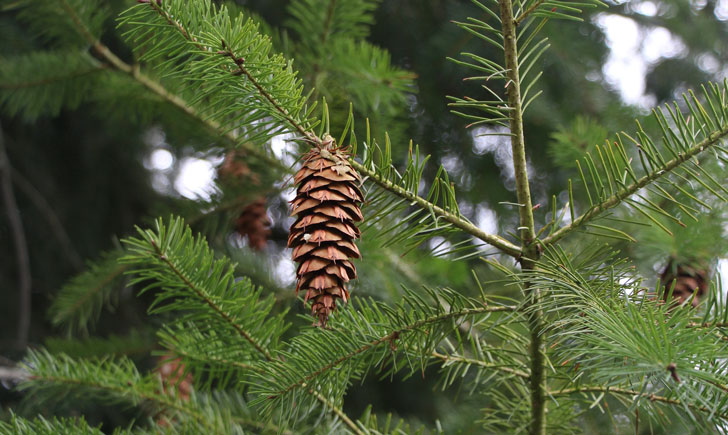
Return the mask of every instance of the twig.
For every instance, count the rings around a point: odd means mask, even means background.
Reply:
[[[19,282],[18,289],[19,295],[18,318],[17,345],[21,349],[26,348],[31,318],[31,274],[27,242],[20,213],[15,198],[12,185],[11,166],[6,151],[2,129],[0,125],[0,179],[3,202],[5,206],[14,242]]]
[[[383,178],[360,163],[350,158],[351,165],[363,175],[368,178],[373,182],[389,192],[413,202],[419,207],[431,212],[445,221],[467,233],[499,249],[503,252],[517,258],[521,256],[521,249],[517,246],[498,236],[484,232],[479,228],[466,220],[453,214],[430,202]]]
[[[297,387],[306,385],[309,381],[334,368],[340,364],[362,353],[375,348],[381,344],[390,343],[400,337],[401,334],[417,330],[426,325],[460,317],[470,316],[490,312],[498,312],[513,311],[514,307],[508,306],[484,306],[486,307],[466,308],[458,311],[450,312],[429,317],[412,323],[395,330],[390,333],[371,341],[344,355],[315,371],[293,382],[287,387],[276,392],[272,396],[277,396],[289,392]]]
[[[699,406],[688,403],[685,404],[678,400],[656,395],[651,393],[643,393],[638,391],[621,388],[597,386],[587,386],[583,387],[569,388],[551,392],[547,394],[554,397],[580,393],[596,392],[597,393],[608,393],[633,396],[649,399],[650,401],[682,406],[686,405],[691,408],[708,413],[713,413],[713,411],[703,406]],[[728,413],[715,413],[724,418],[728,418]]]
[[[41,213],[50,227],[52,233],[63,248],[66,258],[77,271],[83,269],[83,262],[58,216],[51,206],[41,193],[21,174],[15,169],[11,167],[11,173],[14,184],[26,195]]]
[[[446,362],[454,362],[475,365],[488,369],[492,369],[520,377],[526,379],[530,379],[530,374],[526,372],[508,367],[495,363],[489,363],[481,360],[465,358],[465,357],[441,354],[433,351],[432,356]]]
[[[520,25],[523,21],[524,20],[540,6],[546,1],[544,0],[536,0],[536,2],[530,7],[516,18],[513,21],[516,26]]]
[[[669,174],[675,169],[692,158],[716,145],[720,144],[721,140],[728,135],[728,126],[712,133],[708,137],[689,148],[678,154],[678,156],[667,162],[660,168],[656,168],[653,172],[649,173],[598,204],[595,205],[578,217],[569,225],[561,228],[549,236],[543,239],[542,242],[545,246],[550,245],[558,241],[577,228],[586,224],[591,220],[597,217],[607,210],[615,207],[620,204],[627,198],[649,184]]]
[[[340,408],[336,406],[331,402],[324,396],[318,392],[308,387],[307,391],[339,417],[352,431],[358,435],[363,435],[365,434]],[[302,385],[306,388],[306,383]]]
[[[138,68],[126,63],[99,40],[95,38],[81,21],[75,12],[65,0],[61,0],[62,6],[90,45],[92,50],[108,63],[113,68],[128,75],[140,84],[206,127],[210,131],[217,134],[279,170],[290,170],[278,160],[268,155],[248,142],[242,142],[231,130],[221,134],[222,128],[216,121],[204,117],[179,96],[168,91],[163,85],[140,72]]]
[[[0,366],[0,381],[16,383],[27,380],[30,377],[27,371],[21,368],[16,367],[12,367]]]

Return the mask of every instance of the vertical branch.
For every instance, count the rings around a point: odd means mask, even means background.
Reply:
[[[518,62],[516,23],[513,14],[512,0],[499,0],[504,41],[505,63],[508,78],[507,87],[508,100],[511,111],[510,121],[511,141],[519,210],[522,255],[520,259],[522,270],[533,270],[540,255],[538,247],[534,242],[535,230],[527,168],[523,127],[523,113]],[[530,434],[535,435],[545,434],[546,422],[546,390],[545,353],[543,337],[543,313],[536,308],[530,312],[528,320],[531,339],[529,352],[531,368],[530,386],[531,398],[531,423]],[[529,306],[535,307],[540,304],[541,297],[539,289],[532,289],[526,281],[526,289]]]
[[[17,344],[19,348],[26,348],[31,317],[31,276],[28,250],[22,221],[13,190],[12,183],[11,166],[5,148],[2,130],[0,127],[0,181],[2,193],[2,198],[7,214],[14,241],[19,279],[19,295],[18,318]]]
[[[534,238],[534,224],[525,150],[525,143],[523,129],[522,107],[518,61],[516,29],[513,16],[511,0],[501,0],[500,4],[503,34],[504,38],[505,64],[508,79],[507,86],[508,102],[511,109],[510,123],[511,141],[516,184],[519,207],[520,224],[519,229],[523,247],[529,246]]]

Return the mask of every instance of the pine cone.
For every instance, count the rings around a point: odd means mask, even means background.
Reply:
[[[170,354],[159,357],[159,365],[155,371],[160,375],[162,392],[173,397],[176,397],[183,401],[189,401],[193,386],[193,379],[192,374],[188,372],[185,375],[186,367],[180,358],[176,358]],[[168,427],[173,424],[163,410],[155,416],[156,423],[161,427]]]
[[[360,232],[353,222],[363,220],[359,205],[364,199],[358,186],[362,183],[360,176],[348,162],[346,150],[337,147],[328,135],[319,146],[311,149],[304,157],[303,165],[294,178],[298,187],[296,197],[292,202],[292,215],[297,215],[297,219],[290,229],[288,244],[293,250],[293,260],[298,262],[296,295],[299,290],[305,290],[305,301],[312,300],[312,314],[318,319],[317,326],[325,327],[331,311],[335,310],[337,298],[347,302],[350,296],[344,284],[356,277],[356,269],[350,259],[362,257],[353,240],[360,237]]]
[[[244,159],[244,154],[239,150],[235,150],[227,153],[221,165],[218,167],[217,172],[218,177],[224,184],[233,185],[239,185],[243,182],[258,185],[260,184],[260,180],[257,174],[254,173],[247,164]]]
[[[710,268],[678,263],[670,259],[670,260],[660,276],[661,285],[664,286],[663,298],[666,299],[674,281],[674,287],[672,293],[672,297],[677,303],[682,304],[687,300],[695,293],[692,302],[692,306],[697,307],[702,299],[708,295],[710,279]]]
[[[244,208],[235,223],[235,230],[243,237],[248,236],[250,247],[256,250],[261,250],[265,247],[268,237],[271,232],[270,228],[271,222],[267,215],[265,198],[261,197],[248,205]]]

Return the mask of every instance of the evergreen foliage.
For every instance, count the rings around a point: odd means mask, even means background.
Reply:
[[[41,416],[31,420],[25,419],[13,414],[8,422],[0,422],[0,429],[6,433],[23,434],[32,434],[51,435],[60,433],[86,435],[100,435],[103,433],[100,429],[91,427],[81,418],[77,420],[71,419],[63,419],[53,418],[49,420]],[[120,431],[116,433],[124,433]]]
[[[94,263],[88,264],[86,270],[75,277],[65,285],[53,302],[51,308],[52,316],[51,321],[56,326],[63,326],[69,331],[86,331],[97,322],[103,310],[113,310],[118,298],[118,293],[123,286],[123,276],[126,266],[120,265],[118,261],[122,255],[122,251],[118,250],[104,254]]]
[[[434,172],[424,167],[427,159],[411,141],[404,165],[396,158],[389,134],[380,143],[359,111],[388,110],[404,103],[413,76],[392,65],[388,53],[366,41],[377,0],[292,0],[288,9],[304,78],[297,71],[298,64],[277,52],[288,39],[264,35],[256,21],[210,0],[142,0],[120,15],[119,26],[134,58],[129,64],[100,41],[108,11],[93,1],[45,0],[16,2],[19,18],[56,50],[19,55],[0,66],[0,99],[4,112],[31,120],[82,104],[84,94],[103,95],[111,100],[150,93],[158,104],[174,111],[167,119],[185,119],[226,147],[240,149],[254,170],[286,177],[290,167],[270,151],[270,143],[284,135],[302,147],[320,145],[329,133],[352,152],[350,163],[364,178],[364,235],[371,250],[396,257],[428,245],[433,254],[476,269],[471,260],[480,256],[488,264],[488,282],[474,270],[467,286],[404,285],[397,302],[358,296],[332,316],[326,328],[309,327],[310,317],[298,318],[273,295],[239,272],[254,261],[238,265],[215,252],[217,231],[196,232],[181,218],[159,219],[123,241],[123,248],[104,256],[63,287],[51,309],[52,323],[73,333],[93,328],[105,307],[114,306],[121,287],[134,288],[155,320],[157,354],[178,359],[182,374],[191,374],[195,386],[188,398],[167,385],[161,375],[119,349],[148,340],[136,333],[108,339],[104,348],[95,342],[47,342],[48,349],[30,349],[20,367],[27,373],[16,387],[32,410],[82,411],[91,403],[122,407],[135,415],[134,422],[102,429],[137,433],[406,433],[442,429],[377,415],[369,407],[358,420],[347,415],[346,398],[354,383],[373,378],[435,377],[444,391],[462,387],[484,408],[477,419],[481,428],[493,433],[579,433],[585,414],[616,411],[660,429],[674,423],[720,432],[728,425],[728,305],[717,279],[698,309],[672,302],[671,291],[640,275],[628,254],[655,259],[659,254],[688,261],[725,254],[725,248],[710,248],[707,240],[724,235],[728,120],[727,82],[703,84],[700,94],[687,91],[682,101],[653,110],[652,120],[607,140],[605,130],[583,117],[554,135],[550,154],[565,169],[567,160],[579,157],[560,198],[553,194],[550,210],[538,209],[528,169],[524,115],[540,93],[541,63],[550,43],[541,33],[556,20],[580,20],[584,9],[605,5],[597,0],[472,1],[482,16],[458,22],[459,27],[499,56],[490,58],[468,51],[454,63],[475,72],[466,80],[482,83],[478,97],[451,97],[451,108],[488,136],[503,136],[510,145],[515,178],[513,207],[519,221],[501,235],[488,233],[471,222],[455,195],[456,182],[440,164]],[[101,433],[82,419],[44,418],[29,420],[12,414],[0,429],[22,433]],[[199,220],[229,211],[218,197],[208,203]],[[322,105],[312,104],[305,86],[321,82]],[[683,258],[665,246],[685,243],[691,252]],[[116,81],[135,84],[124,92],[103,89]],[[640,237],[647,248],[640,255],[626,248]],[[357,104],[341,112],[341,95]],[[264,195],[259,181],[245,186]],[[252,200],[234,201],[232,210]],[[22,73],[38,66],[37,75]]]

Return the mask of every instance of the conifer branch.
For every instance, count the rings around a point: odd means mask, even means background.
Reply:
[[[321,41],[322,45],[326,44],[329,34],[331,27],[337,0],[329,0],[329,4],[327,10],[325,19],[322,28]]]
[[[583,214],[576,218],[568,225],[559,229],[552,234],[541,240],[541,243],[546,246],[552,245],[566,236],[576,229],[586,224],[599,216],[604,212],[618,205],[641,189],[649,185],[655,181],[666,176],[679,167],[701,153],[719,144],[724,137],[728,136],[728,125],[712,133],[707,137],[701,141],[680,153],[656,170],[650,172],[603,201],[593,206]]]
[[[385,180],[375,173],[367,170],[361,165],[352,160],[352,165],[358,170],[367,175],[376,183],[387,190],[407,199],[414,201],[419,207],[432,212],[446,221],[474,236],[498,248],[509,255],[516,257],[520,255],[520,250],[513,244],[495,235],[487,234],[472,224],[415,195],[413,195]],[[293,118],[283,106],[261,85],[245,66],[245,60],[232,50],[226,43],[220,53],[231,59],[231,66],[237,70],[241,76],[245,76],[253,85],[257,91],[279,114],[283,119],[311,144],[321,143],[321,139],[308,129],[299,121]],[[162,8],[154,2],[147,3],[182,35],[185,39],[193,43],[202,51],[210,51],[208,47],[201,45],[195,37],[178,21]]]
[[[519,25],[530,15],[540,6],[544,3],[545,3],[546,0],[536,0],[530,7],[523,12],[517,17],[513,21],[515,26]]]
[[[365,434],[340,408],[336,406],[331,402],[324,396],[318,392],[307,387],[306,391],[313,396],[327,408],[337,415],[352,431],[358,435],[363,435]],[[305,383],[301,386],[305,388],[307,386]]]
[[[315,140],[315,135],[306,129],[300,121],[293,118],[289,112],[283,106],[271,93],[267,91],[245,65],[245,59],[232,51],[232,47],[228,46],[222,39],[223,49],[219,54],[225,54],[231,59],[232,65],[242,75],[253,85],[261,97],[270,103],[288,124],[301,134],[304,137],[310,140]],[[211,51],[209,47],[203,46],[192,33],[158,4],[154,0],[147,3],[152,8],[171,25],[176,28],[183,37],[194,44],[200,51]]]
[[[171,410],[198,422],[214,433],[220,433],[218,424],[210,418],[204,410],[209,407],[203,397],[195,394],[190,402],[177,400],[172,396],[163,392],[156,376],[142,376],[131,361],[125,358],[117,361],[73,359],[65,355],[52,355],[46,351],[31,351],[28,360],[20,370],[25,373],[18,378],[21,382],[18,386],[19,390],[54,392],[53,386],[62,388],[63,394],[78,394],[84,390],[99,393],[107,393],[129,402],[136,406],[143,402],[151,404],[158,410]],[[291,434],[271,423],[266,423],[236,415],[230,415],[231,420],[241,425]],[[52,394],[61,398],[62,395]]]
[[[168,91],[164,86],[145,75],[138,68],[124,62],[109,49],[98,40],[90,39],[93,49],[116,69],[128,75],[148,89],[189,116],[206,126],[209,130],[237,144],[247,151],[272,164],[281,171],[290,172],[289,168],[259,150],[250,143],[239,141],[232,132],[223,132],[222,126],[215,121],[204,117],[180,97]],[[456,227],[514,257],[519,257],[522,253],[517,246],[498,236],[486,233],[466,220],[456,216],[422,198],[412,194],[388,181],[351,159],[352,165],[381,187],[399,196],[412,201],[425,210],[430,211]],[[285,120],[305,138],[312,143],[319,143],[320,139],[289,115],[287,111],[255,80],[244,66],[244,60],[241,61],[231,49],[227,48],[226,54],[241,73],[247,77],[265,99],[269,101]],[[154,2],[148,2],[150,6],[166,20],[178,30],[180,34],[192,43],[197,44],[197,40],[178,22]],[[198,44],[198,49],[209,51],[204,47]],[[74,22],[82,25],[76,16]],[[69,15],[74,12],[69,9]],[[83,33],[91,36],[87,31]]]
[[[0,83],[0,89],[13,90],[47,85],[65,81],[71,79],[81,77],[105,70],[109,67],[105,65],[101,64],[86,69],[72,72],[66,75],[37,80],[26,81],[22,81],[11,83]]]
[[[548,396],[555,397],[581,393],[595,392],[598,393],[609,393],[649,399],[651,401],[664,403],[677,406],[687,406],[693,409],[706,413],[712,414],[715,412],[706,407],[683,402],[679,400],[653,394],[654,393],[646,393],[634,390],[614,387],[596,386],[586,386],[582,387],[568,388],[556,391],[548,392]],[[728,413],[724,412],[722,413],[714,413],[722,418],[728,419]]]
[[[68,321],[77,316],[77,312],[85,306],[115,280],[124,274],[129,267],[126,265],[119,265],[100,280],[80,297],[76,298],[71,305],[58,311],[54,317],[53,322],[59,325],[61,322]]]
[[[447,355],[436,352],[432,352],[432,356],[446,362],[462,363],[470,365],[475,365],[483,368],[496,370],[526,379],[530,379],[530,375],[526,372],[494,363],[490,363],[476,359],[473,359],[460,356]]]
[[[513,307],[503,306],[496,306],[492,307],[484,306],[486,307],[469,308],[437,315],[426,318],[394,330],[390,333],[369,342],[327,364],[313,372],[293,382],[287,387],[273,394],[273,396],[278,396],[286,393],[300,386],[304,386],[313,379],[360,354],[372,349],[384,343],[390,343],[398,338],[404,333],[416,330],[426,325],[440,322],[454,318],[467,316],[491,312],[499,312],[512,311]]]
[[[176,401],[171,397],[165,394],[154,394],[137,387],[134,383],[130,382],[126,384],[128,388],[113,385],[88,379],[80,379],[72,377],[35,375],[27,375],[26,379],[33,383],[51,383],[63,385],[73,388],[79,387],[108,392],[132,399],[135,404],[143,401],[154,404],[160,409],[166,409],[175,411],[187,416],[200,423],[215,433],[215,425],[201,412],[195,406],[188,406],[182,402]],[[240,424],[261,429],[269,428],[276,431],[281,430],[273,424],[265,424],[258,421],[246,419],[239,416],[232,416],[232,420]],[[292,434],[286,430],[282,433]]]
[[[533,270],[540,255],[539,247],[534,244],[535,228],[528,175],[523,124],[523,103],[521,95],[516,25],[513,15],[513,5],[511,0],[499,0],[507,81],[506,86],[508,99],[510,132],[520,224],[519,228],[521,236],[521,266],[523,270]],[[545,348],[543,332],[544,327],[543,313],[536,309],[529,313],[528,320],[531,339],[530,350],[530,362],[531,424],[530,431],[531,435],[546,434],[546,391]],[[533,287],[527,281],[525,286],[528,307],[537,307],[541,302],[540,289]]]
[[[251,345],[269,361],[273,360],[272,355],[253,337],[246,331],[218,304],[207,296],[208,295],[188,279],[185,273],[179,268],[169,259],[164,251],[152,239],[151,243],[160,260],[176,275],[182,280],[187,287],[191,290],[211,308],[216,313],[238,332],[238,334],[251,344]]]
[[[191,360],[195,360],[206,364],[213,363],[235,367],[237,369],[243,370],[262,371],[259,367],[241,362],[217,357],[217,356],[208,354],[204,356],[204,358],[199,355],[195,355],[177,348],[169,348],[170,351],[176,356]]]
[[[93,51],[110,64],[115,69],[127,75],[168,103],[176,107],[184,113],[207,128],[211,132],[226,139],[231,143],[236,145],[279,170],[288,171],[289,169],[278,160],[270,157],[247,141],[240,141],[232,131],[224,132],[222,127],[217,121],[203,117],[198,111],[179,96],[169,91],[160,83],[141,72],[138,66],[133,66],[125,62],[120,58],[98,39],[94,37],[75,12],[65,0],[60,0],[66,12],[71,18],[79,31],[87,40]]]
[[[313,133],[304,128],[302,124],[293,118],[269,92],[267,92],[244,65],[244,58],[237,56],[229,47],[226,54],[230,57],[235,65],[237,65],[238,71],[250,81],[261,95],[273,106],[294,129],[305,138],[315,142],[316,143],[320,142]]]
[[[490,234],[483,231],[479,228],[466,220],[451,213],[419,196],[409,192],[405,189],[391,182],[365,166],[351,159],[350,160],[351,165],[363,175],[382,188],[404,199],[411,201],[419,207],[432,213],[467,233],[499,249],[503,252],[511,256],[518,258],[521,254],[520,248],[497,235]]]
[[[702,323],[696,322],[692,322],[687,325],[688,328],[728,328],[728,322],[718,322],[712,323],[706,322]]]

